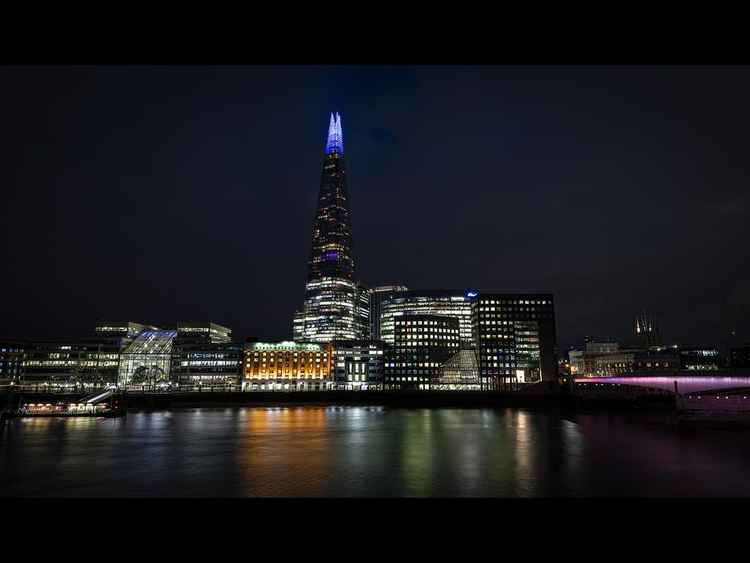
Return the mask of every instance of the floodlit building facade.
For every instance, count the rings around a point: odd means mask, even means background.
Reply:
[[[286,341],[278,343],[260,342],[250,342],[245,344],[242,372],[242,391],[295,390],[324,390],[332,387],[333,365],[333,348],[331,344],[307,343],[298,343]]]
[[[293,326],[294,340],[298,342],[329,342],[335,339],[360,339],[366,337],[369,331],[369,290],[354,280],[354,261],[352,251],[351,216],[344,158],[343,135],[340,116],[332,114],[329,126],[316,215],[313,227],[312,244],[308,266],[308,273],[303,306],[294,316]]]

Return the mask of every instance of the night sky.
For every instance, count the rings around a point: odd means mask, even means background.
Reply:
[[[463,288],[554,292],[560,346],[580,345],[586,335],[627,339],[634,315],[644,308],[657,317],[667,342],[723,345],[732,329],[740,340],[750,340],[750,187],[750,72],[749,68],[447,67],[112,67],[5,67],[0,69],[2,224],[2,337],[81,336],[91,334],[98,319],[131,320],[166,326],[180,320],[210,320],[232,327],[237,338],[290,339],[292,315],[301,306],[329,112],[341,112],[352,214],[357,277],[369,285],[402,284],[414,289]]]

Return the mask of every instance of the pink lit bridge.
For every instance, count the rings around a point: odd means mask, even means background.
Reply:
[[[652,392],[675,393],[675,380],[677,384],[677,390],[681,395],[698,393],[705,394],[724,392],[740,392],[747,391],[750,395],[750,374],[745,375],[702,375],[698,376],[686,375],[633,376],[615,377],[597,377],[575,378],[576,386],[585,387],[593,386],[603,390],[619,388],[623,390],[640,388]]]

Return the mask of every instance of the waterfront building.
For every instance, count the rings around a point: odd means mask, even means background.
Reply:
[[[173,343],[177,335],[177,330],[152,330],[148,329],[141,332],[121,353],[118,375],[118,385],[122,387],[130,386],[150,389],[169,386],[170,378],[171,358]]]
[[[483,387],[498,388],[519,383],[532,383],[542,381],[557,381],[558,371],[555,355],[556,335],[553,295],[549,294],[480,293],[472,302],[472,325],[475,347],[477,351],[479,373]]]
[[[335,339],[362,339],[369,333],[369,291],[365,306],[365,288],[354,280],[355,263],[353,257],[351,219],[344,155],[343,135],[340,116],[331,114],[322,172],[317,208],[312,233],[312,243],[308,264],[308,273],[303,307],[295,313],[293,324],[294,340],[298,342],[329,342]]]
[[[408,291],[407,286],[397,285],[392,285],[388,286],[381,286],[373,288],[370,294],[370,334],[372,339],[381,339],[381,334],[380,326],[382,311],[382,304],[385,299],[399,292]]]
[[[718,371],[722,364],[720,354],[718,349],[711,347],[679,347],[680,369],[687,371]]]
[[[459,319],[455,317],[423,314],[412,314],[394,317],[394,343],[386,358],[385,369],[385,389],[430,389],[432,383],[436,383],[441,374],[441,369],[446,362],[459,351],[461,345]]]
[[[78,378],[85,387],[99,387],[118,383],[120,355],[143,330],[158,330],[157,327],[131,321],[100,321],[95,327],[95,336],[80,339],[78,349]]]
[[[387,346],[383,341],[373,340],[348,340],[346,341],[334,341],[332,345],[334,361],[334,374],[333,379],[338,389],[363,390],[381,388],[384,376],[385,351]]]
[[[28,341],[9,339],[0,341],[0,384],[7,384],[19,382],[23,373],[23,363],[25,354],[25,350],[28,345]]]
[[[79,365],[79,343],[74,339],[36,339],[28,344],[24,352],[21,380],[22,385],[73,385],[77,376]]]
[[[654,347],[650,349],[621,349],[619,344],[614,342],[603,343],[588,342],[584,351],[573,350],[569,353],[571,374],[580,377],[593,377],[662,374],[675,374],[681,369],[681,357],[677,347]]]
[[[330,388],[332,384],[333,360],[333,346],[329,343],[298,343],[286,341],[278,343],[262,342],[249,342],[245,344],[242,372],[242,391],[275,390],[322,390]]]
[[[395,320],[400,317],[410,315],[439,315],[453,317],[459,321],[459,327],[461,342],[466,347],[473,347],[471,312],[471,304],[478,292],[472,290],[410,290],[412,291],[395,292],[385,297],[381,304],[380,333],[381,339],[390,344],[395,344]]]
[[[177,326],[177,335],[173,342],[171,357],[170,380],[182,389],[194,387],[234,386],[239,384],[244,346],[240,343],[233,343],[231,339],[232,329],[210,322],[179,322]]]
[[[481,388],[480,383],[476,351],[473,349],[460,349],[441,366],[438,380],[432,384],[432,389],[457,390],[478,390]]]

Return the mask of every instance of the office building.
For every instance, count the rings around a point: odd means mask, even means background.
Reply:
[[[331,387],[333,370],[333,348],[331,344],[307,343],[298,343],[285,341],[280,343],[260,342],[249,342],[245,344],[242,374],[242,391],[291,390],[324,390]]]
[[[473,347],[471,312],[471,304],[478,292],[471,290],[430,290],[424,291],[413,290],[401,292],[395,292],[383,298],[381,306],[380,333],[381,339],[390,344],[395,344],[395,320],[400,317],[410,315],[438,315],[456,318],[459,322],[459,328],[462,345],[468,348]]]
[[[720,354],[718,349],[711,347],[679,347],[680,369],[687,371],[718,371],[722,366]]]
[[[370,295],[370,334],[372,339],[381,339],[381,331],[380,326],[382,310],[382,304],[385,299],[396,293],[408,290],[407,286],[395,285],[389,286],[380,286],[372,289]]]
[[[118,386],[151,389],[162,387],[167,387],[170,383],[170,378],[173,342],[177,335],[177,330],[152,330],[148,329],[141,332],[121,353],[118,374]]]
[[[0,341],[0,384],[5,385],[13,382],[14,384],[20,382],[23,371],[23,363],[25,354],[25,350],[28,345],[28,341],[9,339]]]
[[[556,334],[553,298],[552,294],[517,294],[480,292],[472,303],[472,326],[477,354],[479,374],[484,388],[494,389],[505,388],[518,383],[533,383],[541,381],[556,381],[558,376],[557,361],[555,356]]]
[[[459,351],[461,344],[458,318],[438,315],[424,315],[413,314],[394,317],[394,344],[387,355],[385,369],[385,389],[428,389],[440,378],[442,365]]]
[[[239,385],[244,347],[243,343],[232,343],[231,338],[232,329],[213,323],[180,322],[177,326],[177,334],[172,345],[170,379],[181,389],[188,389],[192,387],[225,387]]]
[[[369,294],[365,304],[365,288],[354,280],[355,263],[353,258],[351,220],[344,154],[343,135],[340,116],[331,114],[316,214],[313,226],[312,240],[303,308],[295,313],[293,324],[294,340],[298,342],[329,342],[335,339],[362,339],[369,333]]]
[[[378,389],[382,387],[384,375],[385,351],[387,346],[384,342],[375,340],[351,340],[347,341],[334,341],[332,345],[334,360],[334,380],[337,389],[357,390]]]
[[[481,388],[480,383],[476,351],[472,349],[461,349],[448,359],[440,369],[440,374],[437,381],[432,383],[432,389],[451,390],[478,390]]]

